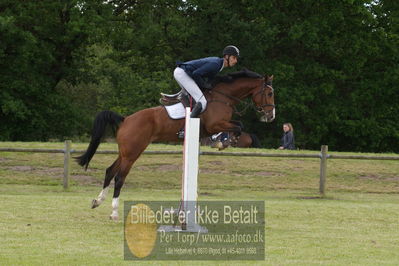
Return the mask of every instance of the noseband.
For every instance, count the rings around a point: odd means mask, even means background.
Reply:
[[[258,112],[267,114],[273,111],[274,110],[265,111],[264,108],[267,107],[271,107],[275,108],[275,106],[276,105],[272,104],[263,103],[263,99],[267,98],[266,97],[266,88],[270,88],[271,89],[271,93],[274,93],[274,90],[272,86],[272,82],[270,81],[265,82],[267,83],[263,83],[263,86],[261,90],[256,93],[253,97],[255,98],[258,94],[261,94],[262,103],[259,107],[257,104],[255,110]]]

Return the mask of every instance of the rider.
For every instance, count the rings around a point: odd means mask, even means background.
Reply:
[[[211,87],[209,81],[213,79],[224,67],[232,67],[237,63],[240,53],[238,47],[231,45],[227,45],[223,51],[223,58],[215,57],[210,57],[184,62],[178,62],[175,70],[174,71],[174,77],[180,86],[180,87],[184,89],[193,97],[196,102],[196,104],[192,110],[191,117],[194,118],[199,116],[206,108],[207,102],[201,90],[202,89],[210,89]]]

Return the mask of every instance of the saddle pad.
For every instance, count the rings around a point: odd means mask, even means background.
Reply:
[[[167,111],[168,114],[171,119],[180,119],[185,118],[185,109],[182,103],[180,102],[173,105],[168,106],[164,106]]]

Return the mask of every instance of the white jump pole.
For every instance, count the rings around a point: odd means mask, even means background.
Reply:
[[[182,202],[193,201],[197,201],[198,173],[199,151],[199,134],[200,118],[190,118],[190,108],[186,108],[185,131],[184,143],[183,160],[182,192]]]
[[[193,232],[204,231],[204,229],[196,223],[195,217],[197,209],[197,198],[199,163],[199,142],[200,122],[200,118],[190,118],[191,113],[190,108],[186,108],[185,130],[184,147],[184,160],[183,164],[184,164],[182,192],[182,210],[185,214],[185,223],[182,223],[181,228],[186,231]]]
[[[191,113],[190,108],[186,108],[185,127],[185,132],[183,154],[183,163],[182,186],[182,195],[180,212],[184,214],[184,222],[179,226],[161,226],[158,230],[171,231],[194,232],[202,232],[206,233],[207,229],[197,224],[195,219],[197,208],[197,198],[199,163],[199,142],[200,122],[200,118],[190,118]]]

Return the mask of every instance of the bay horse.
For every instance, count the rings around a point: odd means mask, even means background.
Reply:
[[[112,165],[106,169],[103,188],[97,198],[92,201],[92,208],[98,207],[105,199],[109,189],[110,182],[115,179],[114,189],[110,219],[118,220],[118,211],[120,191],[133,164],[151,142],[174,142],[179,141],[177,133],[184,125],[184,119],[170,119],[164,106],[159,106],[151,108],[144,109],[125,117],[111,111],[102,111],[96,116],[93,127],[90,144],[84,154],[76,158],[78,164],[87,168],[98,147],[105,132],[106,126],[111,125],[116,131],[116,139],[119,150],[119,155]],[[272,85],[273,76],[263,76],[247,70],[229,74],[229,81],[219,82],[210,90],[204,93],[208,102],[206,110],[200,115],[202,136],[211,135],[222,131],[240,134],[241,130],[240,126],[231,121],[235,106],[244,99],[250,97],[257,111],[262,113],[264,121],[269,122],[273,121],[275,117],[274,92]]]

